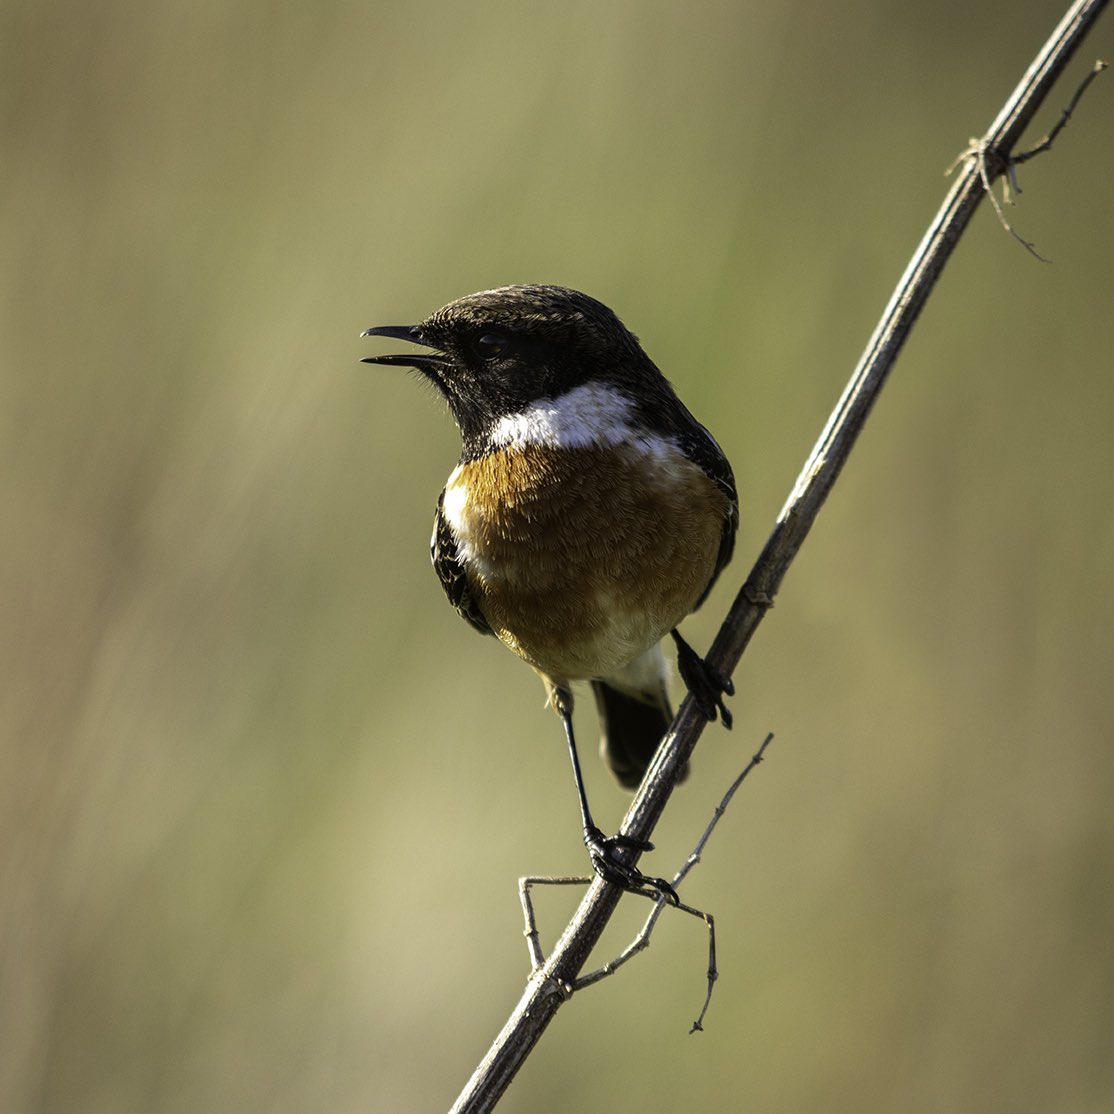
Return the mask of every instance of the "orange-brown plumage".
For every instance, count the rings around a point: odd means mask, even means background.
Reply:
[[[729,502],[725,493],[679,451],[647,452],[632,443],[600,448],[563,449],[532,445],[502,449],[459,465],[447,485],[444,506],[475,600],[494,632],[510,648],[556,685],[615,673],[662,638],[690,612],[712,579]]]

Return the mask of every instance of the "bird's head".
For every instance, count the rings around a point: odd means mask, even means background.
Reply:
[[[368,357],[363,362],[414,367],[433,382],[446,398],[466,442],[482,442],[497,422],[543,400],[560,398],[576,388],[594,384],[623,391],[636,398],[648,391],[656,393],[665,382],[636,339],[609,308],[591,297],[567,288],[549,285],[513,285],[472,294],[450,303],[413,326],[383,326],[367,329],[362,336],[391,338],[417,344],[430,351]]]

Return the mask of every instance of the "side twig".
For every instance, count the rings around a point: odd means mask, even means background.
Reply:
[[[703,1021],[710,1005],[714,985],[718,978],[714,918],[711,914],[682,903],[673,904],[666,896],[645,891],[631,891],[654,902],[654,907],[643,926],[634,939],[618,956],[587,975],[580,976],[562,989],[566,997],[611,975],[632,958],[649,946],[651,936],[662,911],[669,906],[705,921],[709,934],[709,943],[706,996],[701,1011],[689,1030],[690,1034],[703,1030]],[[545,965],[545,956],[542,950],[530,892],[532,887],[542,885],[587,885],[593,880],[587,876],[528,876],[519,879],[519,891],[525,925],[524,931],[534,974]],[[736,792],[750,772],[762,761],[766,750],[774,737],[770,732],[747,765],[734,780],[715,809],[712,817],[691,853],[670,882],[675,892],[687,875],[701,860],[702,852]]]
[[[1022,153],[1006,157],[989,145],[987,140],[974,137],[968,141],[968,145],[944,173],[949,176],[959,164],[969,159],[976,165],[985,191],[1003,229],[1009,233],[1032,255],[1041,262],[1051,262],[1036,250],[1035,245],[1021,236],[1006,218],[1003,206],[1014,204],[1012,195],[1022,193],[1016,174],[1017,166],[1050,149],[1056,138],[1067,124],[1078,102],[1095,77],[1107,68],[1107,63],[1099,59],[1080,84],[1068,105],[1062,112],[1059,121],[1047,135],[1033,147]],[[996,174],[1002,174],[1002,202],[998,201],[992,189],[991,180]],[[992,172],[991,167],[997,161],[999,168]]]
[[[713,668],[730,677],[772,601],[839,474],[923,306],[985,192],[978,166],[968,159],[915,252],[856,369],[802,471],[761,554],[737,596],[706,660]],[[545,964],[531,977],[520,1000],[451,1109],[459,1114],[491,1111],[566,999],[563,989],[574,982],[623,895],[619,888],[596,878]],[[1007,158],[1053,85],[1104,8],[1107,0],[1075,0],[984,136],[987,147]],[[690,696],[684,701],[623,821],[621,832],[634,839],[648,840],[706,723]]]
[[[1108,67],[1108,63],[1098,59],[1080,84],[1068,105],[1062,112],[1059,120],[1049,133],[1033,147],[1021,153],[1012,156],[1010,160],[1012,166],[1017,166],[1050,149],[1056,139],[1069,121],[1080,100],[1093,80]],[[1015,184],[1014,185],[1015,192],[1021,192]]]

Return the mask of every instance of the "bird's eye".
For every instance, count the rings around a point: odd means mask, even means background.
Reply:
[[[477,336],[472,344],[477,355],[484,360],[491,360],[499,357],[506,351],[509,345],[509,340],[505,335],[497,333],[485,333]]]

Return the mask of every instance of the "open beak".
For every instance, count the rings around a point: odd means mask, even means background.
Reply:
[[[421,370],[444,367],[450,362],[443,354],[414,353],[416,354],[395,354],[363,358],[361,362],[385,365],[406,366]],[[435,347],[423,338],[419,326],[381,326],[370,328],[361,333],[361,337],[376,337],[381,336],[431,347]]]

